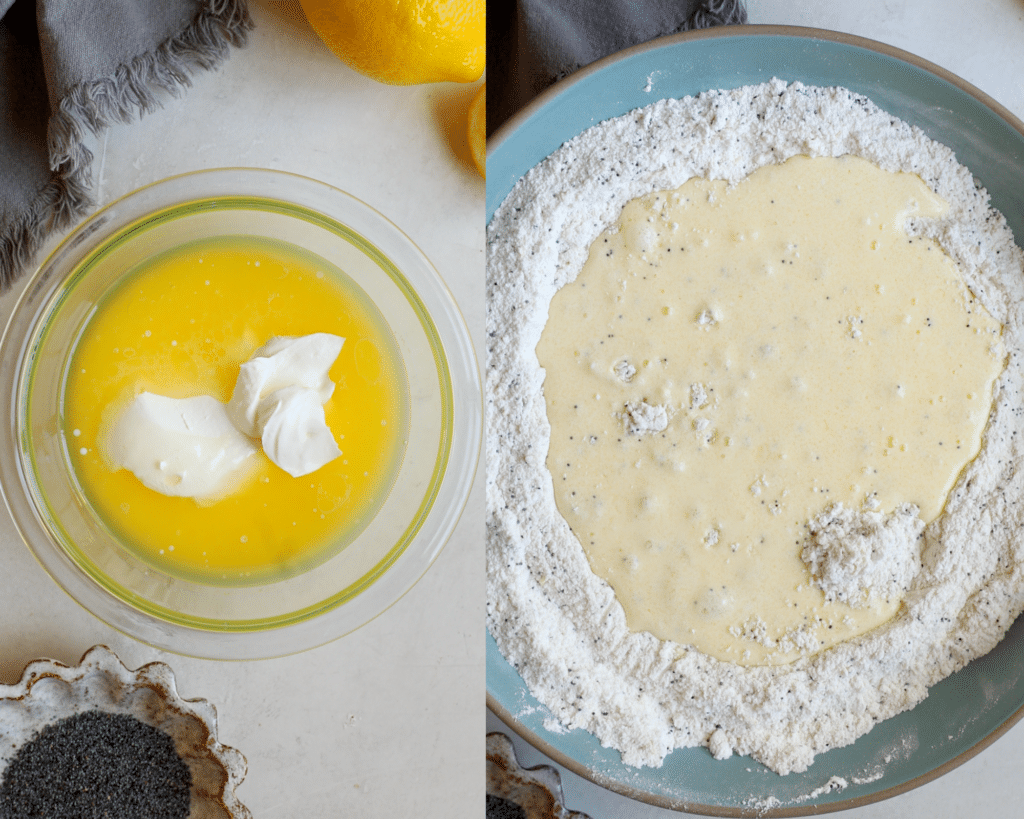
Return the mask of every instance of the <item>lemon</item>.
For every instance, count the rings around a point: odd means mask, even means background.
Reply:
[[[404,85],[445,81],[473,82],[483,74],[485,56],[485,0],[323,0],[299,0],[308,21],[325,44],[350,67],[382,83]]]
[[[468,117],[468,140],[473,159],[481,176],[486,176],[486,84],[485,82],[477,92],[469,108]]]

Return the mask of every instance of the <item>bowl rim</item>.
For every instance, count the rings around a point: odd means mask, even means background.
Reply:
[[[790,25],[745,24],[713,27],[667,35],[615,52],[588,65],[545,89],[503,123],[487,140],[488,157],[500,149],[530,120],[575,86],[588,81],[607,68],[642,54],[687,42],[774,36],[792,38],[802,41],[822,41],[856,48],[908,64],[952,85],[991,111],[1024,138],[1024,121],[992,97],[948,70],[910,52],[882,42],[852,34],[824,29]],[[603,774],[570,756],[520,721],[491,691],[492,676],[488,673],[486,707],[519,737],[558,764],[593,784],[634,800],[670,810],[724,817],[790,817],[815,815],[861,807],[899,795],[928,783],[965,763],[992,744],[1024,717],[1024,702],[996,728],[965,750],[932,769],[898,784],[871,793],[836,801],[820,802],[810,799],[799,804],[776,807],[735,807],[727,805],[684,802],[679,798],[650,792]],[[487,197],[487,225],[520,177],[515,177],[509,189]],[[492,651],[507,664],[488,629],[486,636],[488,671],[492,660]],[[654,93],[650,99],[651,104],[669,95]],[[589,128],[605,119],[593,117]],[[547,156],[559,148],[554,144]],[[541,156],[532,167],[545,159]]]
[[[668,43],[748,36],[784,36],[798,38],[823,40],[866,49],[905,62],[922,69],[957,87],[993,111],[1024,136],[1024,122],[1011,111],[988,94],[947,69],[913,53],[880,41],[840,31],[792,25],[758,24],[739,24],[692,30],[663,36],[611,54],[587,65],[543,90],[497,128],[487,140],[488,153],[499,148],[521,125],[552,99],[610,65],[630,57],[664,47]]]
[[[331,641],[369,622],[404,596],[433,563],[454,530],[467,503],[482,449],[483,402],[479,364],[468,328],[453,295],[432,263],[405,233],[380,212],[345,191],[310,177],[264,168],[230,167],[192,171],[164,178],[128,192],[89,216],[52,249],[26,280],[0,336],[0,350],[6,351],[0,366],[0,380],[8,391],[9,419],[0,426],[0,470],[4,499],[21,539],[51,578],[80,605],[123,634],[172,652],[213,659],[252,659],[291,654]],[[31,377],[32,343],[39,337],[56,295],[64,293],[86,260],[142,222],[190,204],[216,200],[262,202],[315,217],[315,224],[342,237],[379,267],[386,262],[386,273],[420,319],[437,368],[441,401],[440,426],[431,491],[417,502],[413,523],[362,576],[325,598],[272,618],[221,621],[207,618],[163,616],[151,602],[142,606],[116,591],[79,565],[47,531],[28,486],[18,426],[22,389]],[[62,254],[75,254],[62,275],[51,267]],[[308,202],[317,195],[328,204],[320,210]],[[143,210],[130,210],[141,198]]]

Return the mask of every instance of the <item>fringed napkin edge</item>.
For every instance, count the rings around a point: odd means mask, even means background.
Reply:
[[[244,0],[209,0],[185,30],[161,43],[153,50],[117,67],[112,75],[73,87],[60,102],[57,111],[49,120],[47,138],[52,176],[22,217],[14,221],[0,237],[0,290],[6,291],[30,263],[50,233],[67,228],[84,215],[94,204],[91,192],[92,153],[84,142],[89,133],[96,135],[105,127],[115,122],[126,123],[159,107],[161,91],[178,96],[191,85],[191,76],[198,71],[216,68],[228,55],[231,47],[243,47],[253,24]]]

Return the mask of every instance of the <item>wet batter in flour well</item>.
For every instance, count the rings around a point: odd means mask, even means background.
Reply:
[[[801,558],[810,520],[834,504],[888,514],[898,509],[926,523],[935,519],[962,467],[977,454],[991,404],[992,384],[1005,363],[999,324],[974,300],[952,261],[933,240],[908,237],[903,227],[908,217],[939,218],[948,206],[915,175],[888,173],[857,157],[797,158],[760,169],[730,190],[724,181],[693,180],[674,192],[656,192],[627,204],[619,221],[596,240],[580,276],[555,295],[537,353],[545,373],[544,392],[552,433],[547,462],[560,510],[587,552],[593,570],[613,586],[631,628],[695,647],[717,658],[748,664],[785,662],[872,629],[894,614],[906,589],[879,584],[827,603]],[[905,550],[914,550],[921,524],[904,527]]]

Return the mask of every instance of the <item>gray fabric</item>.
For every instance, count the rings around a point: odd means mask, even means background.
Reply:
[[[741,0],[517,0],[503,4],[488,4],[488,71],[487,129],[490,134],[515,112],[552,83],[605,56],[660,36],[717,25],[747,23],[746,8]]]
[[[213,67],[226,57],[230,46],[242,46],[252,25],[244,0],[0,0],[0,288],[6,288],[25,269],[49,232],[69,226],[91,207],[91,153],[84,143],[87,136],[115,121],[126,122],[158,106],[160,90],[178,94],[189,85],[192,72]]]

